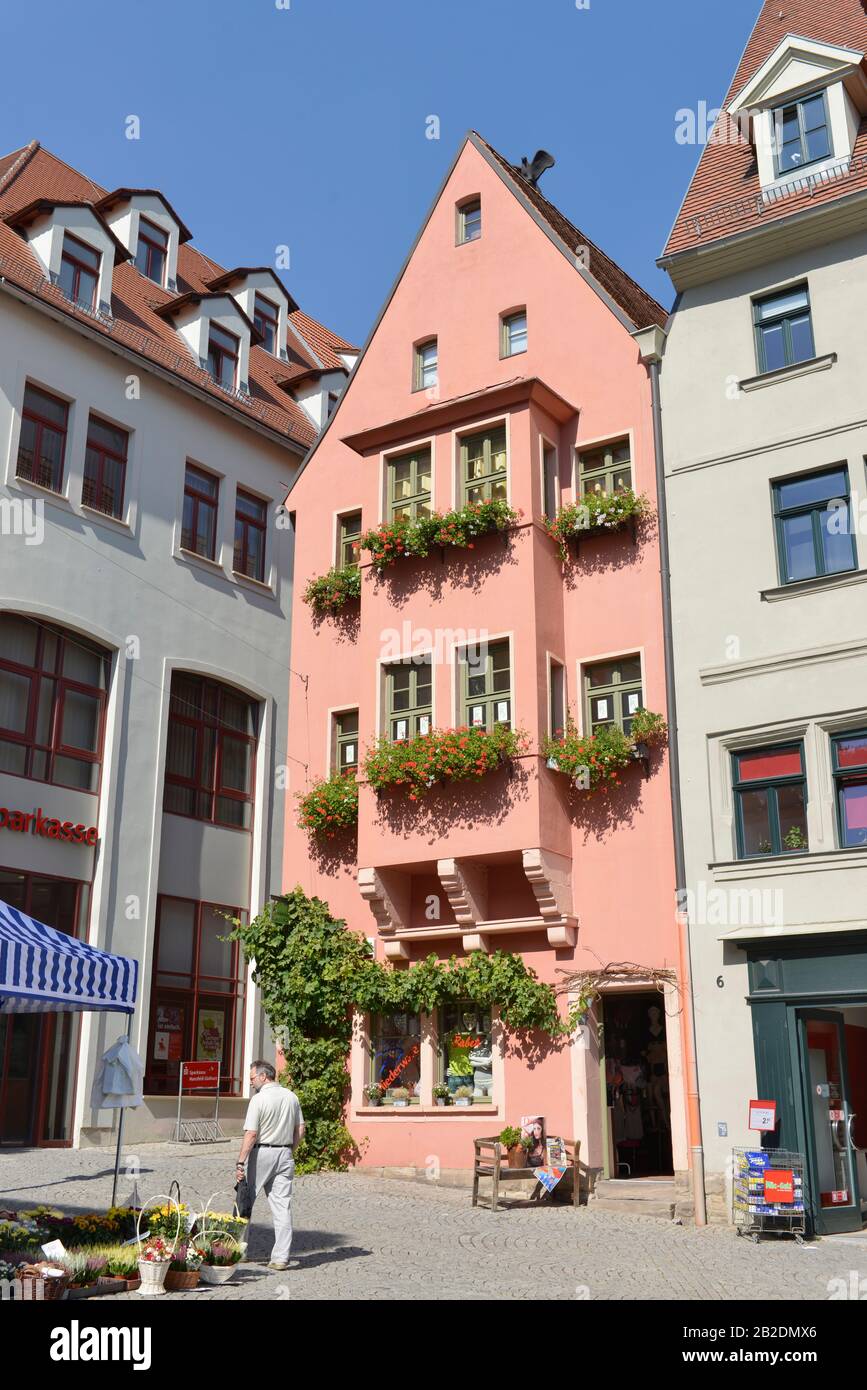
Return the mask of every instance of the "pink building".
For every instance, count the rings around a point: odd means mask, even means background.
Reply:
[[[472,1166],[472,1139],[543,1114],[548,1134],[580,1139],[582,1163],[604,1175],[684,1175],[688,1165],[684,1071],[685,1012],[680,983],[667,755],[664,748],[624,769],[621,786],[605,796],[579,790],[539,751],[547,735],[564,727],[566,707],[580,731],[617,721],[627,732],[637,707],[665,713],[659,561],[654,525],[583,537],[564,566],[543,519],[587,492],[630,487],[655,509],[655,466],[650,384],[633,334],[666,321],[665,311],[549,203],[529,180],[472,132],[461,148],[332,418],[289,497],[297,528],[288,754],[294,792],[357,762],[378,735],[405,738],[433,729],[505,723],[528,734],[529,750],[479,781],[437,786],[416,803],[396,789],[377,795],[360,773],[359,829],[319,843],[287,816],[284,882],[319,896],[399,968],[435,952],[443,958],[475,949],[519,952],[541,979],[554,983],[586,971],[599,995],[587,1023],[566,1043],[527,1057],[497,1020],[468,1005],[427,1017],[358,1018],[347,1119],[368,1167],[425,1171],[434,1155],[444,1175]],[[333,616],[317,617],[302,598],[308,580],[353,557],[353,536],[395,516],[443,512],[491,497],[506,500],[521,516],[508,532],[479,538],[472,549],[433,549],[426,558],[402,559],[380,577],[361,551],[361,597]],[[435,1105],[435,1084],[471,1091],[470,1105]],[[382,1085],[383,1104],[371,1106],[364,1093],[370,1083]],[[390,1103],[397,1083],[410,1092],[407,1106]]]

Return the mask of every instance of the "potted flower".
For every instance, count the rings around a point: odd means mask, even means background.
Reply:
[[[474,1092],[471,1086],[462,1085],[456,1088],[453,1094],[453,1099],[455,1106],[467,1107],[472,1105]]]
[[[447,1106],[450,1094],[448,1085],[443,1083],[438,1083],[433,1088],[433,1096],[437,1106]]]
[[[141,1247],[137,1261],[141,1279],[140,1294],[144,1296],[159,1296],[165,1293],[165,1281],[173,1254],[172,1246],[161,1236],[153,1236]]]
[[[388,1094],[389,1098],[395,1107],[406,1107],[409,1105],[410,1093],[408,1089],[404,1087],[395,1087],[390,1090]]]
[[[233,1276],[237,1264],[241,1261],[243,1252],[235,1238],[226,1232],[215,1232],[195,1238],[191,1244],[201,1256],[200,1273],[202,1282],[213,1285],[226,1283]]]
[[[125,1282],[127,1291],[133,1291],[139,1287],[140,1279],[137,1262],[138,1256],[134,1247],[126,1245],[108,1248],[105,1250],[108,1274],[114,1279]]]
[[[374,1106],[380,1106],[382,1102],[382,1090],[380,1084],[371,1084],[365,1088],[365,1097],[369,1105]]]
[[[199,1282],[201,1264],[203,1259],[201,1251],[191,1244],[181,1243],[174,1252],[165,1280],[165,1287],[168,1292],[182,1291],[195,1288]]]
[[[498,1137],[499,1144],[506,1152],[509,1168],[523,1168],[526,1164],[525,1150],[522,1144],[521,1130],[515,1126],[506,1126],[501,1132]]]

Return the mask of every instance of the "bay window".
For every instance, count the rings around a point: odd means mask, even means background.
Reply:
[[[463,437],[461,441],[461,467],[463,504],[507,499],[507,457],[505,424],[473,435]]]
[[[332,762],[333,770],[341,775],[357,769],[359,760],[358,736],[359,732],[359,711],[355,709],[338,712],[333,717],[333,755]]]
[[[387,725],[388,738],[396,742],[405,741],[430,732],[432,725],[432,675],[430,657],[422,660],[409,660],[389,666],[385,670]]]
[[[578,457],[578,491],[581,496],[593,493],[611,495],[617,492],[632,489],[632,476],[629,440],[620,440],[589,451],[582,451]]]
[[[468,726],[481,728],[490,733],[498,725],[510,727],[512,714],[510,641],[506,639],[490,644],[481,643],[461,652],[459,664],[462,687],[462,723]]]
[[[362,513],[358,511],[339,517],[339,530],[337,564],[339,568],[357,568],[359,564],[360,544],[360,539],[362,527]]]
[[[601,727],[617,725],[627,735],[631,732],[632,718],[643,704],[640,656],[634,655],[607,662],[593,664],[584,669],[586,731],[594,735]]]
[[[403,520],[413,521],[429,516],[431,507],[431,453],[429,448],[387,459],[387,484],[388,520],[392,522]]]

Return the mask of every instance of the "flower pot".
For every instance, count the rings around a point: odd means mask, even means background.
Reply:
[[[468,1097],[455,1097],[453,1102],[456,1107],[468,1107],[472,1105],[472,1098]]]
[[[435,1097],[435,1104],[439,1107],[445,1107],[448,1103],[448,1099],[445,1097]]]
[[[408,1099],[395,1099],[392,1103],[395,1108],[404,1108],[408,1107],[409,1103]]]
[[[369,1106],[376,1107],[381,1105],[381,1096],[377,1096],[375,1097],[367,1097],[367,1105]]]
[[[200,1269],[201,1282],[211,1285],[223,1285],[232,1277],[238,1265],[215,1266],[203,1263]]]
[[[178,1292],[196,1288],[199,1283],[200,1273],[199,1269],[192,1270],[176,1271],[169,1269],[165,1281],[165,1288],[167,1292]]]
[[[138,1261],[141,1280],[139,1292],[142,1296],[160,1296],[165,1294],[165,1282],[169,1268],[169,1261],[152,1261],[143,1259]]]
[[[507,1167],[515,1169],[523,1168],[527,1166],[526,1151],[522,1145],[518,1144],[507,1149]]]

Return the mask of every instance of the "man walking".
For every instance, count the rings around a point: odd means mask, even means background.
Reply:
[[[275,1228],[275,1239],[268,1268],[275,1270],[287,1270],[292,1238],[291,1199],[295,1148],[306,1132],[298,1097],[276,1081],[276,1069],[268,1062],[260,1059],[251,1065],[250,1080],[253,1091],[245,1118],[243,1139],[236,1170],[236,1181],[245,1174],[255,1198],[263,1188],[269,1201]]]

